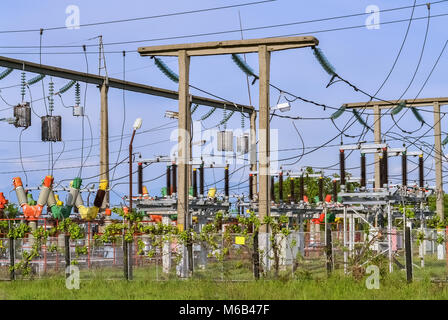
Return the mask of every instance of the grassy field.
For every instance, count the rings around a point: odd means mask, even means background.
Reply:
[[[245,299],[252,300],[302,300],[311,299],[315,300],[362,299],[400,300],[409,299],[448,299],[448,284],[432,283],[432,279],[448,279],[446,261],[440,261],[431,255],[425,261],[425,268],[419,268],[419,261],[415,258],[414,281],[411,285],[406,283],[406,272],[395,267],[395,271],[390,275],[386,270],[381,278],[379,289],[367,289],[364,278],[357,280],[350,276],[344,276],[341,267],[328,278],[322,261],[315,260],[314,265],[301,265],[293,276],[290,269],[282,271],[278,280],[269,279],[254,281],[250,264],[230,261],[224,264],[209,264],[206,270],[197,269],[192,279],[186,280],[178,280],[174,273],[168,276],[163,274],[160,266],[135,267],[134,272],[134,280],[129,282],[123,280],[123,267],[92,269],[81,269],[80,289],[67,290],[62,268],[58,274],[44,275],[33,280],[0,281],[0,299],[46,299],[57,300],[68,299],[109,300],[129,299],[196,300],[206,299],[213,300]]]
[[[221,300],[234,299],[259,299],[274,300],[279,299],[292,300],[315,299],[319,300],[336,299],[448,299],[448,286],[431,283],[429,276],[420,279],[411,284],[406,284],[404,272],[398,272],[381,279],[379,290],[366,288],[364,279],[357,281],[351,278],[336,274],[327,279],[277,280],[267,280],[240,282],[234,282],[202,280],[181,280],[151,281],[145,280],[139,281],[109,280],[96,276],[90,279],[81,281],[79,290],[70,290],[65,287],[65,280],[62,276],[45,278],[29,281],[0,282],[0,299],[53,299],[57,300],[66,299],[113,300],[126,299],[160,299],[164,300],[201,299]]]

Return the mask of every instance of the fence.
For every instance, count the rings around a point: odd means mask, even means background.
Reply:
[[[266,252],[259,253],[260,271],[265,278],[280,277],[294,278],[299,277],[324,277],[330,272],[339,271],[355,275],[371,264],[376,264],[386,272],[392,263],[393,270],[403,269],[406,265],[406,259],[403,230],[392,229],[391,245],[393,255],[389,256],[389,239],[386,229],[363,231],[355,231],[350,235],[341,231],[326,232],[319,229],[312,232],[304,232],[292,231],[288,234],[278,234]],[[64,275],[67,261],[80,269],[81,280],[99,277],[107,279],[123,279],[124,271],[124,250],[122,237],[111,243],[102,243],[90,238],[65,242],[64,235],[57,237],[49,237],[39,248],[34,257],[30,258],[35,238],[14,239],[0,238],[0,279],[4,280],[29,278],[36,279],[53,275]],[[191,267],[192,277],[203,279],[245,281],[254,279],[254,263],[257,251],[254,251],[253,234],[215,234],[205,240],[195,239],[190,248],[192,255]],[[175,236],[166,237],[162,236],[136,235],[129,246],[129,256],[132,266],[132,279],[137,280],[164,280],[176,277],[181,261],[181,243]],[[446,266],[445,243],[441,242],[440,231],[429,229],[411,231],[412,262],[415,277],[421,277],[429,273],[432,277],[439,278],[446,277]]]

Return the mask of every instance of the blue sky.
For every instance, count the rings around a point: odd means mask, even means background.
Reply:
[[[179,36],[239,29],[238,12],[240,11],[243,28],[249,28],[352,14],[363,13],[368,5],[375,5],[382,9],[412,5],[414,1],[344,0],[337,1],[321,0],[310,1],[278,0],[273,2],[223,10],[123,23],[88,27],[72,30],[43,31],[42,45],[74,45],[74,48],[42,48],[42,63],[83,71],[87,68],[81,46],[98,44],[97,36],[102,35],[105,43]],[[321,30],[364,25],[367,15],[348,18],[244,32],[244,39],[307,33],[320,39],[319,45],[339,74],[367,92],[375,93],[391,68],[405,35],[407,22],[381,25],[378,30],[370,30],[365,27],[331,32],[315,32]],[[63,26],[67,17],[66,7],[73,4],[79,7],[81,24],[103,21],[155,15],[245,3],[251,1],[115,1],[8,1],[4,3],[0,21],[0,30],[33,29]],[[336,107],[344,103],[367,101],[367,97],[340,82],[326,88],[329,78],[314,58],[311,48],[274,52],[271,61],[271,83],[300,96]],[[177,85],[164,76],[148,57],[141,57],[135,52],[139,46],[177,43],[241,39],[239,32],[217,35],[106,46],[106,63],[110,77],[123,78],[123,59],[121,51],[126,50],[126,79],[177,91]],[[191,84],[232,101],[249,104],[245,76],[227,55],[191,58]],[[137,117],[143,118],[142,132],[175,121],[164,118],[165,110],[177,110],[177,101],[128,92],[125,95],[126,113],[124,137],[120,160],[126,155],[133,122]],[[426,30],[426,19],[412,22],[406,43],[394,71],[379,95],[386,100],[398,99],[406,88],[417,66]],[[40,141],[40,120],[33,115],[33,125],[22,134],[22,154],[25,168],[33,171],[27,172],[28,186],[36,186],[47,173],[48,161],[48,144]],[[7,194],[12,188],[12,177],[20,176],[25,180],[19,160],[19,129],[1,121],[2,135],[0,140],[1,166],[0,190]],[[446,40],[445,26],[448,16],[431,18],[426,47],[418,73],[404,98],[413,99],[426,79]],[[71,108],[64,108],[59,98],[55,97],[55,115],[62,115],[65,148],[54,168],[79,166],[81,154],[81,118],[73,117]],[[8,46],[39,46],[39,32],[25,33],[0,33],[0,54],[5,56],[39,62],[39,48],[4,48]],[[99,150],[99,91],[94,85],[87,85],[86,112],[92,124],[94,145],[82,173],[84,178],[98,174]],[[133,146],[145,159],[168,153],[175,143],[169,141],[172,128],[138,134]],[[123,94],[121,90],[109,89],[110,135],[110,164],[116,162],[123,119]],[[307,147],[318,146],[335,136],[338,132],[328,120],[300,120],[294,121]],[[270,126],[279,131],[279,149],[290,149],[279,153],[279,158],[293,157],[301,153],[302,144],[290,120],[274,118]],[[326,167],[338,162],[338,147],[322,148],[302,158],[300,162],[284,168],[296,169],[302,166]],[[445,97],[447,57],[445,53],[419,98]],[[20,72],[16,71],[0,82],[1,95],[8,104],[21,102],[20,87],[6,88],[20,83]],[[307,117],[328,117],[333,111],[295,100],[288,115]],[[408,19],[411,14],[411,9],[380,13],[381,22]],[[409,111],[399,123],[402,128],[411,132],[420,126]],[[77,176],[79,168],[70,168],[54,172],[56,182]],[[165,169],[164,164],[155,164],[145,169],[145,180],[159,176]],[[115,185],[112,195],[112,204],[118,204],[121,196],[127,193],[127,184]],[[147,184],[150,194],[158,195],[165,182],[163,178]],[[98,72],[98,54],[88,54],[88,70],[94,74]],[[222,118],[222,111],[218,111],[202,123],[206,127],[215,126]],[[448,2],[432,5],[431,15],[448,13]],[[210,184],[224,176],[222,170],[207,171],[206,181]],[[42,85],[38,83],[31,87],[32,100],[43,98]],[[90,150],[90,130],[85,122],[84,157]],[[253,105],[258,108],[258,83],[250,87]],[[258,73],[257,54],[247,54],[247,62]],[[74,105],[74,93],[73,89],[63,95],[64,105]],[[239,128],[241,124],[240,116],[235,113],[226,128]],[[38,115],[45,115],[45,107],[41,99],[32,104]],[[390,174],[400,174],[399,158],[390,162]],[[246,179],[247,171],[240,170],[232,178],[232,184]],[[347,112],[335,121],[340,128],[353,116]],[[347,168],[359,164],[359,154],[354,153],[348,160]],[[128,169],[126,164],[117,167],[115,178],[125,176]],[[208,107],[200,106],[192,118],[197,120],[208,111]],[[165,63],[177,73],[176,58],[164,58]],[[357,123],[348,130],[348,135],[360,134],[362,126]],[[426,6],[415,8],[415,17],[426,17]],[[388,129],[393,123],[389,116],[385,116],[382,123],[383,129]],[[433,126],[432,113],[421,112],[428,125]],[[59,90],[68,80],[54,78],[55,88]],[[275,104],[279,98],[278,91],[271,90],[271,104]],[[54,159],[60,154],[63,144],[54,144]],[[400,147],[403,141],[387,139],[392,147]],[[426,125],[413,136],[422,135],[430,128]],[[1,117],[11,117],[12,110],[1,111]],[[45,77],[45,89],[47,93],[50,78]],[[5,102],[0,101],[0,110],[9,107]],[[428,168],[433,168],[432,156],[427,162]],[[432,136],[421,140],[433,144]],[[96,178],[84,181],[98,185]],[[364,140],[372,141],[373,135],[369,133]],[[428,180],[433,179],[433,173],[428,169]],[[92,46],[87,51],[96,52],[98,47]],[[345,144],[356,140],[344,137]],[[410,174],[411,181],[416,179],[416,172]],[[83,103],[85,85],[81,84]],[[446,126],[446,119],[442,120],[442,131]],[[325,170],[327,175],[338,171]],[[360,176],[357,168],[352,175]],[[340,137],[330,144],[340,143]],[[247,192],[243,185],[239,192]],[[28,91],[25,100],[31,100]],[[10,198],[15,202],[15,196],[11,193]],[[27,74],[28,80],[35,74]],[[123,179],[110,184],[127,181]],[[367,122],[374,123],[370,116]],[[193,90],[194,94],[205,95]]]

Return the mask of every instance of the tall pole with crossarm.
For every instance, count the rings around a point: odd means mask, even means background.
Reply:
[[[183,162],[178,171],[179,184],[178,193],[178,222],[181,228],[187,228],[189,223],[188,198],[188,186],[186,185],[188,173],[188,167],[187,162],[189,158],[187,139],[191,134],[189,122],[190,108],[188,96],[189,83],[188,78],[190,56],[221,55],[225,54],[258,53],[259,59],[259,84],[260,88],[259,97],[259,154],[258,191],[259,215],[260,221],[270,214],[270,130],[269,126],[270,106],[269,100],[270,60],[271,52],[283,50],[316,46],[318,45],[318,40],[310,36],[303,37],[290,37],[255,39],[195,43],[142,47],[137,50],[141,56],[177,56],[179,61],[179,151],[179,161]],[[265,252],[269,245],[269,231],[266,225],[260,227],[259,238],[259,248]],[[188,256],[182,259],[188,261]],[[265,258],[266,263],[270,260]]]

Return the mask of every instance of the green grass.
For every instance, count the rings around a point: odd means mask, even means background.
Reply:
[[[314,299],[322,300],[331,299],[428,299],[448,299],[448,287],[431,283],[429,276],[410,284],[406,284],[404,272],[396,272],[381,279],[380,284],[380,289],[366,289],[365,280],[357,281],[351,278],[336,274],[327,279],[277,280],[267,280],[239,282],[234,282],[203,280],[194,279],[190,280],[178,280],[156,281],[143,280],[127,282],[123,280],[106,280],[102,275],[95,275],[89,280],[81,280],[80,290],[68,290],[65,286],[65,280],[62,276],[45,278],[31,281],[18,280],[13,282],[0,282],[0,299],[87,299],[91,300],[124,299],[161,299],[165,300],[202,299],[222,300],[231,299],[264,299],[271,300],[282,299],[291,300]]]

